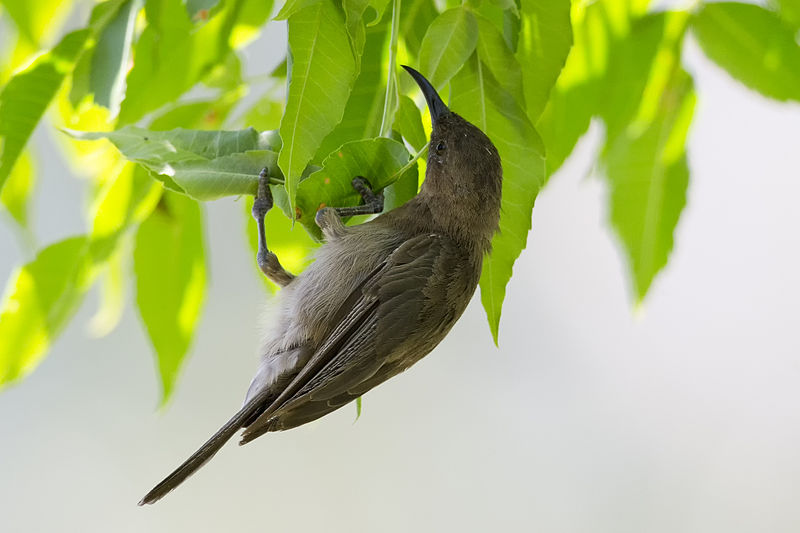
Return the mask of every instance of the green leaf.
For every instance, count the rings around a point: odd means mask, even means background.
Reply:
[[[131,230],[148,217],[157,204],[162,194],[162,187],[151,179],[147,171],[142,167],[131,164],[125,165],[116,178],[107,180],[98,192],[94,201],[89,210],[91,218],[90,247],[92,259],[100,270],[100,307],[90,322],[89,329],[94,336],[104,336],[115,328],[121,318],[125,300],[125,260],[130,254],[130,238]]]
[[[284,142],[278,158],[278,163],[285,177],[285,185],[292,211],[299,181],[304,170],[314,155],[319,145],[342,118],[353,84],[356,72],[356,65],[344,23],[344,16],[332,0],[323,0],[311,6],[300,10],[291,16],[288,22],[289,47],[292,59],[292,66],[286,106],[280,128],[280,136]]]
[[[98,309],[90,320],[88,327],[89,333],[95,337],[104,337],[114,330],[121,320],[126,302],[126,278],[125,259],[130,253],[129,246],[117,246],[112,253],[104,263],[98,274],[99,280],[98,285],[100,302]]]
[[[42,45],[43,41],[50,38],[56,33],[72,7],[71,2],[66,2],[62,0],[28,0],[20,1],[11,0],[0,2],[2,6],[14,22],[20,33],[29,43],[35,46]]]
[[[482,304],[485,308],[494,340],[498,342],[499,322],[507,284],[512,274],[513,264],[526,245],[528,231],[531,227],[531,220],[534,201],[545,179],[544,149],[540,138],[524,111],[517,103],[512,95],[504,90],[475,54],[452,80],[452,108],[487,134],[498,149],[503,164],[503,190],[501,208],[500,230],[492,239],[492,252],[484,261],[480,283]]]
[[[356,417],[355,421],[356,421],[360,418],[362,411],[362,397],[360,396],[356,398]]]
[[[323,2],[325,0],[287,0],[282,8],[274,18],[273,20],[287,20],[296,13],[301,10]]]
[[[548,100],[549,95],[564,65],[572,43],[572,33],[570,21],[570,0],[521,0],[521,19],[520,37],[517,50],[517,58],[522,69],[522,78],[528,115],[531,120],[535,122],[541,114]]]
[[[208,20],[210,11],[220,3],[220,0],[185,0],[187,12],[191,20]]]
[[[114,253],[119,237],[132,225],[137,225],[150,214],[160,199],[162,188],[158,183],[154,182],[142,167],[127,164],[115,179],[108,180],[97,194],[97,198],[90,207],[91,227],[90,236],[92,243],[92,254],[95,261],[103,261]]]
[[[556,86],[552,91],[546,108],[536,124],[547,148],[547,170],[549,176],[557,171],[572,151],[578,140],[587,130],[593,116],[602,116],[606,123],[608,135],[612,137],[630,121],[637,112],[645,85],[659,49],[664,27],[664,13],[630,20],[631,13],[614,13],[609,6],[617,6],[606,2],[598,2],[573,12],[574,43]]]
[[[800,0],[777,0],[777,4],[779,8],[779,13],[782,19],[787,22],[790,26],[796,30],[800,30]]]
[[[87,252],[88,243],[85,237],[74,237],[53,244],[40,251],[35,259],[11,275],[0,308],[0,387],[25,377],[41,362],[50,344],[78,307],[90,283],[91,273]]]
[[[351,142],[342,146],[339,151],[332,153],[323,163],[321,169],[313,173],[301,182],[297,192],[297,218],[313,236],[319,237],[320,232],[314,220],[317,210],[324,206],[341,207],[358,205],[361,201],[361,197],[352,187],[352,179],[357,176],[364,176],[376,191],[380,190],[411,173],[416,178],[416,163],[409,166],[410,156],[403,143],[387,138],[376,138]]]
[[[1,191],[28,139],[58,90],[65,77],[72,69],[81,53],[90,34],[90,30],[78,30],[65,36],[53,50],[41,56],[28,67],[11,79],[0,94],[0,189]]]
[[[33,158],[27,150],[19,158],[13,170],[9,176],[5,186],[0,194],[0,202],[20,227],[25,228],[28,226],[28,209],[30,197],[35,186],[36,176],[33,162]]]
[[[435,87],[441,88],[458,72],[461,67],[469,58],[477,45],[478,37],[478,24],[472,12],[462,7],[456,7],[441,14],[431,23],[422,42],[419,54],[420,70]]]
[[[412,57],[417,57],[424,37],[432,20],[433,20],[439,15],[432,0],[403,0],[401,3],[401,15],[400,19],[401,25],[399,35]]]
[[[89,89],[94,95],[94,101],[110,110],[110,117],[116,116],[125,91],[125,77],[129,67],[136,17],[143,4],[143,0],[129,0],[120,7],[118,11],[101,33],[92,55]]]
[[[134,51],[134,65],[128,74],[125,98],[121,105],[118,120],[118,125],[126,125],[137,121],[149,113],[176,100],[200,81],[227,58],[232,46],[242,43],[233,42],[234,29],[240,24],[258,25],[267,19],[272,4],[263,0],[247,0],[243,2],[226,2],[207,22],[194,26],[181,0],[162,0],[146,4],[145,10],[149,22],[139,38]],[[258,9],[253,9],[253,4],[258,4]],[[243,20],[247,13],[248,20]]]
[[[800,47],[795,39],[795,32],[785,24],[777,14],[755,5],[725,2],[721,3],[706,4],[697,12],[692,21],[692,29],[705,53],[732,76],[747,86],[758,91],[764,95],[781,101],[800,100]]]
[[[605,159],[606,170],[611,189],[611,221],[622,239],[633,273],[635,295],[639,303],[643,299],[655,276],[666,264],[673,245],[673,233],[685,203],[689,172],[686,159],[685,143],[694,108],[695,98],[691,78],[683,70],[677,69],[662,93],[654,116],[635,122],[616,138],[607,151]]]
[[[521,67],[502,34],[494,24],[484,16],[475,14],[479,30],[479,37],[477,48],[480,60],[492,73],[493,77],[499,81],[505,90],[512,94],[518,103],[524,105],[525,99],[523,91]]]
[[[140,226],[137,234],[134,255],[134,267],[136,278],[137,303],[140,315],[156,352],[158,367],[162,385],[162,405],[169,399],[179,371],[188,349],[200,316],[205,293],[206,277],[202,215],[200,207],[195,201],[173,193],[165,193],[160,204]]]
[[[394,129],[417,151],[423,148],[427,143],[427,138],[424,130],[420,111],[412,99],[405,95],[400,95],[399,108],[395,118]]]
[[[383,85],[384,61],[387,50],[388,24],[384,23],[366,29],[366,46],[364,46],[364,54],[361,58],[361,66],[359,74],[355,81],[340,122],[322,141],[313,159],[316,162],[320,162],[331,153],[345,143],[355,140],[375,137],[380,134],[381,114],[383,107],[383,92],[379,89]]]
[[[166,131],[152,131],[132,126],[111,132],[67,132],[77,139],[90,140],[108,138],[128,160],[140,164],[159,177],[171,189],[187,194],[198,200],[212,200],[226,196],[255,193],[259,174],[262,168],[267,168],[271,176],[279,181],[281,175],[277,165],[277,139],[273,132],[258,133],[253,128],[237,131],[205,131],[177,129]]]

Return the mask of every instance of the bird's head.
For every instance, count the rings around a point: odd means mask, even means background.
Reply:
[[[489,239],[496,230],[499,218],[502,182],[502,168],[498,151],[484,132],[449,109],[444,103],[430,82],[414,69],[404,66],[420,87],[431,113],[432,129],[428,152],[426,176],[422,191],[442,202],[446,206],[461,213],[472,220],[474,228],[488,234]],[[486,228],[475,227],[484,225],[480,221],[485,221]]]

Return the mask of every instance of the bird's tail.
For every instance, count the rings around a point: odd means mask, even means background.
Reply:
[[[246,403],[239,412],[235,415],[224,425],[190,457],[174,471],[145,495],[137,505],[153,504],[182,483],[216,454],[222,447],[261,407],[261,402],[251,402]]]

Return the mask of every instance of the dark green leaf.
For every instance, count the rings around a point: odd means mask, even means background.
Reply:
[[[50,344],[78,307],[90,283],[91,273],[87,251],[88,243],[85,237],[74,237],[51,245],[39,252],[35,259],[11,275],[0,308],[0,388],[29,374],[40,363]]]
[[[280,128],[280,136],[284,142],[278,158],[278,163],[285,177],[285,185],[291,207],[295,206],[294,199],[301,176],[323,140],[342,118],[353,84],[356,71],[356,64],[344,24],[344,16],[333,0],[323,0],[293,14],[288,22],[289,47],[292,59],[292,66],[286,106]]]
[[[420,70],[436,88],[441,88],[450,80],[467,60],[475,49],[478,39],[478,24],[472,12],[464,7],[457,7],[444,12],[431,22],[423,40],[419,54]]]
[[[0,94],[0,145],[3,149],[0,153],[0,191],[3,186],[31,134],[55,95],[65,77],[72,70],[90,35],[90,30],[78,30],[65,36],[53,50],[41,56],[28,67],[11,79]]]
[[[795,39],[795,31],[786,25],[777,14],[755,5],[729,2],[706,4],[694,15],[692,29],[705,53],[732,76],[747,86],[760,92],[764,95],[782,101],[791,100],[800,101],[800,47]]]
[[[412,174],[416,177],[416,163],[409,165],[410,155],[402,143],[389,138],[377,138],[348,143],[325,159],[321,169],[313,173],[300,183],[297,192],[297,218],[312,235],[319,237],[320,233],[314,219],[317,210],[323,206],[341,207],[358,205],[361,201],[361,197],[352,187],[352,179],[357,176],[364,176],[376,191],[383,189],[405,175]]]
[[[513,264],[526,245],[528,231],[531,227],[531,220],[534,201],[545,180],[544,150],[541,139],[524,112],[511,95],[502,88],[483,64],[474,55],[452,81],[452,109],[486,132],[499,151],[503,166],[503,191],[501,209],[500,230],[492,240],[492,251],[489,257],[485,258],[480,282],[482,303],[486,311],[493,337],[497,344],[500,317],[507,284],[512,274]]]
[[[137,303],[140,315],[155,349],[162,386],[162,404],[168,400],[189,346],[200,315],[205,293],[206,277],[202,215],[199,205],[192,199],[166,192],[160,204],[140,226],[137,234],[134,255],[134,266],[136,278]]]
[[[531,120],[535,122],[541,114],[548,100],[550,92],[564,65],[572,43],[572,33],[570,21],[570,0],[521,0],[521,19],[520,38],[517,50],[517,58],[522,68],[522,78],[528,115]]]

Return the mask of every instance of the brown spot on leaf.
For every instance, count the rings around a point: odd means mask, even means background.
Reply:
[[[324,184],[328,185],[329,183],[330,185],[330,178],[326,176],[324,179]]]
[[[295,212],[296,219],[300,220],[302,216],[302,212],[299,207],[296,207]]]

